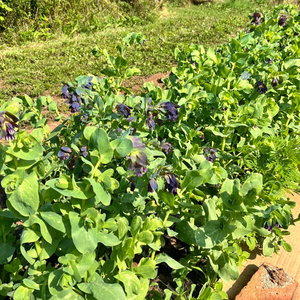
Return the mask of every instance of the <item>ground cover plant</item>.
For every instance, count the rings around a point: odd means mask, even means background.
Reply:
[[[1,135],[7,141],[0,146],[1,191],[0,262],[1,283],[0,292],[1,299],[177,299],[227,299],[219,279],[227,281],[239,278],[238,267],[250,254],[241,247],[246,244],[250,250],[260,246],[265,256],[271,255],[282,247],[287,251],[293,250],[283,237],[288,234],[288,227],[299,219],[290,213],[295,204],[285,196],[285,191],[297,188],[299,183],[299,43],[300,13],[292,4],[274,8],[273,14],[256,11],[250,17],[250,24],[242,34],[214,50],[196,44],[174,52],[178,65],[164,82],[164,89],[147,82],[142,93],[133,95],[122,83],[140,71],[135,67],[130,67],[127,54],[131,48],[148,42],[143,34],[129,33],[117,47],[117,55],[111,55],[106,49],[94,48],[92,54],[98,59],[103,58],[106,63],[100,71],[106,76],[83,75],[63,85],[62,94],[71,112],[70,118],[64,119],[51,97],[41,96],[35,102],[28,96],[18,96],[2,105],[0,116]],[[44,113],[47,108],[61,124],[50,133]],[[18,130],[18,125],[29,121],[34,131]]]
[[[127,32],[142,32],[147,34],[147,42],[142,46],[130,49],[128,56],[129,63],[140,69],[143,78],[160,72],[164,73],[170,70],[176,63],[174,56],[174,50],[177,45],[186,45],[191,43],[202,44],[206,47],[213,47],[230,39],[232,34],[236,34],[241,28],[245,28],[248,21],[247,15],[252,12],[254,3],[257,8],[265,10],[270,8],[270,1],[264,1],[260,3],[243,0],[227,1],[211,5],[182,7],[171,7],[161,11],[161,16],[159,20],[142,25],[135,25],[124,23],[120,28],[113,24],[100,32],[95,30],[88,34],[74,32],[68,35],[58,35],[44,42],[23,42],[16,38],[9,40],[9,44],[5,41],[0,42],[0,99],[7,100],[13,96],[25,93],[32,97],[36,97],[40,95],[60,95],[61,81],[71,81],[80,74],[91,73],[99,76],[104,63],[102,59],[96,59],[91,55],[91,51],[97,44],[99,48],[107,49],[112,55],[116,55],[115,45]],[[135,77],[127,84],[136,85]]]

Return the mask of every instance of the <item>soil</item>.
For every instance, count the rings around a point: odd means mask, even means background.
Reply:
[[[173,269],[169,267],[166,263],[161,263],[158,267],[158,274],[156,278],[150,281],[151,283],[148,295],[147,294],[148,299],[156,299],[152,297],[156,294],[160,294],[164,299],[165,295],[164,289],[168,289],[175,292],[177,286],[172,274]],[[182,242],[173,237],[171,237],[166,234],[163,235],[165,242],[165,246],[161,250],[162,253],[165,253],[178,262],[182,258],[186,257],[189,253],[189,245]],[[193,270],[185,276],[186,280],[184,280],[184,290],[190,291],[192,284],[196,285],[195,289],[192,296],[197,297],[202,287],[201,281],[202,282],[206,281],[204,277],[200,272]],[[197,266],[200,267],[206,267],[206,260],[202,259]],[[175,299],[177,296],[176,294],[172,294],[171,299]],[[185,295],[189,297],[189,292]]]
[[[270,289],[278,287],[284,287],[290,284],[293,284],[293,280],[290,275],[285,272],[282,268],[273,268],[272,266],[268,265],[264,265],[265,271],[262,277],[263,288],[266,289]]]

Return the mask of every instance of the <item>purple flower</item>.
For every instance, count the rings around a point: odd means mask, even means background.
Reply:
[[[122,133],[122,129],[118,127],[117,128],[118,133]]]
[[[257,128],[258,127],[256,123],[254,127],[255,128]]]
[[[263,16],[262,13],[258,12],[254,13],[253,12],[252,17],[253,18],[251,22],[251,23],[255,25],[256,26],[260,25],[262,17]]]
[[[134,177],[130,177],[129,181],[130,179],[130,189],[132,193],[135,189],[136,187],[136,184],[134,180]]]
[[[257,81],[259,82],[256,82],[255,86],[260,94],[262,94],[266,93],[268,89],[267,88],[265,84],[261,81]]]
[[[287,23],[287,16],[285,15],[281,15],[278,21],[278,25],[281,26],[285,26]]]
[[[275,227],[280,228],[281,228],[283,227],[279,224],[278,220],[277,222],[276,220]]]
[[[273,231],[273,227],[269,225],[268,224],[267,222],[264,227],[266,229],[271,232]]]
[[[154,180],[156,179],[150,179],[148,185],[148,192],[149,192],[153,193],[158,187],[158,185],[156,181]]]
[[[143,39],[143,42],[139,44],[142,46],[144,46],[144,45],[147,40],[148,39]]]
[[[85,112],[81,118],[80,117],[80,122],[84,124],[86,124],[88,120],[89,116],[90,115],[86,113]]]
[[[165,102],[161,104],[161,106],[166,112],[166,119],[168,119],[172,122],[175,122],[177,120],[179,113],[177,109],[178,108],[180,108],[180,106],[175,104],[171,102]]]
[[[178,188],[181,189],[180,185],[178,181],[174,175],[175,174],[169,173],[168,173],[164,175],[164,177],[166,181],[166,190],[167,188],[169,192],[175,195],[177,194],[177,190]]]
[[[121,116],[122,115],[126,118],[128,118],[130,116],[132,107],[128,106],[124,104],[119,104],[118,103],[117,108],[119,112]]]
[[[58,157],[62,159],[62,160],[66,160],[70,157],[70,153],[73,151],[69,148],[67,147],[61,147],[61,149],[58,153]]]
[[[174,148],[172,144],[168,142],[162,142],[160,146],[160,147],[166,154],[167,156],[172,150],[173,152]]]
[[[154,128],[155,130],[155,123],[153,119],[153,115],[151,114],[150,114],[147,119],[146,124],[149,128],[149,129],[151,132]]]
[[[142,177],[143,173],[145,173],[147,172],[147,168],[146,167],[148,163],[148,159],[146,154],[144,152],[140,151],[139,152],[134,155],[133,155],[130,157],[131,161],[128,168],[129,170],[133,170],[138,177]]]
[[[1,112],[0,113],[0,139],[4,138],[6,141],[15,139],[15,128],[18,128],[18,126],[15,122],[19,121],[18,120],[14,115],[8,112],[4,111],[3,111]]]
[[[205,149],[204,147],[203,153],[204,151],[204,155],[208,161],[213,162],[216,158],[216,156],[217,150],[213,148],[210,148],[206,147]]]
[[[87,150],[87,146],[83,146],[80,150],[81,154],[84,158],[86,157],[88,153]]]
[[[277,86],[279,82],[279,79],[274,77],[272,81],[272,86],[273,88]]]

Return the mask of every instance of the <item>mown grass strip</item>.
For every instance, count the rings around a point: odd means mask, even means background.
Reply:
[[[270,4],[254,4],[248,0],[233,1],[182,8],[169,8],[156,23],[141,26],[114,28],[107,28],[105,31],[87,35],[81,34],[72,37],[66,36],[61,36],[57,39],[39,43],[30,43],[14,47],[3,47],[0,51],[0,98],[7,99],[19,94],[25,93],[33,97],[42,94],[59,95],[63,81],[72,81],[77,75],[91,73],[99,76],[103,62],[99,59],[95,59],[90,51],[97,45],[102,48],[106,48],[111,53],[115,53],[115,47],[125,34],[132,31],[143,32],[148,39],[144,46],[136,47],[128,53],[131,64],[141,69],[143,77],[160,72],[165,72],[171,69],[175,62],[173,54],[177,45],[183,47],[192,43],[200,43],[206,47],[213,46],[225,42],[240,29],[244,28],[249,20],[247,15],[257,9],[268,9]]]

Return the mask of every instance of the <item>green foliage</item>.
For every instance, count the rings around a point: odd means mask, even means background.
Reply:
[[[117,47],[117,56],[110,55],[106,49],[94,49],[93,54],[104,59],[107,65],[101,72],[109,77],[81,76],[63,86],[62,93],[73,113],[65,120],[50,97],[39,97],[36,102],[27,96],[18,96],[0,107],[1,134],[8,142],[0,145],[1,205],[0,248],[1,252],[0,269],[1,274],[0,299],[160,299],[220,299],[227,298],[218,279],[226,281],[237,279],[239,275],[238,266],[251,255],[241,247],[246,243],[251,250],[261,243],[264,255],[268,256],[278,252],[281,245],[287,252],[293,249],[283,238],[294,221],[290,210],[296,205],[284,196],[282,186],[289,189],[299,182],[296,175],[287,180],[287,172],[294,168],[297,175],[299,170],[299,105],[298,46],[300,37],[295,33],[300,25],[300,12],[290,5],[276,7],[272,15],[260,14],[259,24],[249,23],[248,30],[215,50],[196,45],[174,50],[178,65],[164,82],[164,89],[145,82],[142,94],[119,94],[121,80],[131,73],[126,56],[127,48],[145,41],[142,34],[129,33]],[[151,280],[157,277],[163,263],[168,266],[175,285],[165,289],[163,293],[148,293]],[[45,108],[55,114],[60,124],[50,133],[44,114]],[[201,286],[193,284],[186,290],[184,283],[192,271],[201,277]],[[172,237],[179,246],[176,257],[168,248],[166,240]],[[17,130],[18,122],[29,121],[34,131]],[[283,161],[276,165],[274,159]]]

